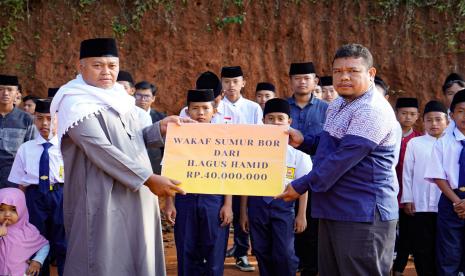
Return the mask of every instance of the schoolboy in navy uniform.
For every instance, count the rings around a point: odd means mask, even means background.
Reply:
[[[166,202],[165,213],[168,219],[171,223],[175,222],[174,229],[178,266],[178,275],[182,276],[189,275],[204,275],[219,276],[224,274],[224,263],[226,251],[226,245],[225,241],[232,218],[232,196],[195,194],[188,194],[186,195],[176,195],[173,202],[173,198],[168,198]],[[214,95],[212,90],[189,90],[187,98],[187,103],[188,107],[187,112],[190,118],[201,123],[211,123],[214,113],[213,100],[214,102]]]
[[[406,150],[403,169],[403,191],[401,201],[405,214],[411,217],[412,239],[411,249],[414,257],[415,268],[418,275],[436,275],[436,261],[435,254],[437,214],[437,206],[441,192],[437,186],[430,183],[424,179],[425,170],[430,160],[431,152],[437,140],[443,135],[448,123],[447,108],[441,103],[437,101],[431,101],[426,104],[423,115],[424,126],[426,133],[425,135],[411,139]]]
[[[51,259],[56,259],[59,275],[63,275],[66,252],[65,232],[63,222],[63,184],[64,178],[63,174],[64,170],[62,157],[56,134],[57,127],[56,122],[51,122],[50,108],[51,100],[37,100],[34,117],[34,123],[40,135],[35,138],[21,145],[18,150],[8,180],[19,185],[25,192],[27,206],[30,216],[30,221],[50,243],[51,248],[50,255]],[[49,262],[45,261],[40,275],[49,275]]]
[[[457,92],[454,96],[450,106],[450,116],[455,122],[455,128],[451,131],[446,131],[443,137],[440,138],[434,146],[431,157],[426,169],[425,178],[430,181],[434,181],[442,192],[438,205],[437,228],[437,255],[438,275],[456,275],[463,270],[463,260],[465,256],[465,146],[465,89]]]
[[[294,215],[294,202],[285,202],[280,199],[274,199],[271,197],[261,197],[257,196],[243,197],[241,203],[241,225],[244,231],[250,230],[253,250],[258,261],[260,275],[264,276],[269,275],[292,276],[296,275],[298,264],[298,259],[295,254],[294,245],[294,233],[300,233],[305,230],[307,223],[306,219],[307,197],[307,192],[299,197],[299,207],[297,216]],[[312,163],[310,156],[288,145],[286,158],[287,172],[285,182],[286,185],[293,180],[302,176],[310,172],[312,168]],[[264,116],[263,120],[265,124],[284,125],[290,125],[291,121],[289,104],[285,99],[275,98],[266,102],[264,110]]]

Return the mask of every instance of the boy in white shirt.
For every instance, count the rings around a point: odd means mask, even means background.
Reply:
[[[34,123],[37,129],[40,134],[36,138],[25,143],[20,146],[16,155],[8,180],[13,183],[20,185],[21,189],[25,191],[26,201],[29,214],[29,220],[50,243],[50,259],[56,259],[59,276],[63,275],[66,252],[66,248],[65,233],[63,219],[63,190],[64,174],[63,161],[57,136],[56,137],[57,123],[51,121],[50,106],[51,100],[37,100],[34,116]],[[41,271],[41,275],[49,275],[49,262],[46,260]],[[50,138],[51,129],[53,129],[52,138]]]
[[[436,241],[437,207],[441,192],[437,186],[432,184],[424,179],[425,171],[429,161],[432,149],[438,138],[441,137],[448,124],[448,115],[447,108],[441,103],[437,101],[431,101],[426,104],[423,115],[424,123],[426,134],[412,139],[408,143],[405,155],[403,170],[403,191],[401,201],[404,206],[404,211],[407,215],[412,216],[412,231],[413,235],[412,250],[416,270],[418,275],[434,275],[436,270],[435,245]]]
[[[436,252],[437,256],[438,275],[456,275],[463,270],[463,260],[465,256],[465,150],[464,146],[465,142],[465,89],[456,93],[453,98],[450,108],[450,115],[456,125],[453,131],[446,131],[443,137],[438,140],[434,146],[431,157],[426,169],[425,178],[430,181],[434,181],[442,192],[438,205],[437,228],[437,248]]]
[[[242,197],[241,204],[241,226],[246,233],[250,230],[253,249],[258,261],[260,275],[269,275],[292,276],[296,275],[298,264],[298,259],[295,254],[294,245],[294,233],[300,233],[304,231],[307,225],[306,217],[307,199],[307,192],[299,197],[299,207],[297,216],[294,215],[294,202],[285,202],[281,199],[274,199],[270,197],[251,196],[247,197]],[[286,162],[287,166],[285,184],[287,185],[293,180],[309,173],[312,168],[312,162],[310,156],[288,145],[287,149]],[[286,125],[290,126],[291,122],[289,104],[285,99],[275,98],[266,102],[264,110],[264,116],[263,120],[265,124],[282,125]]]

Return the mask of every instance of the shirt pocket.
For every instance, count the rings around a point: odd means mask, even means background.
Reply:
[[[15,128],[4,128],[2,132],[2,148],[6,150],[8,152],[12,154],[16,153],[19,147],[24,141],[27,129]]]

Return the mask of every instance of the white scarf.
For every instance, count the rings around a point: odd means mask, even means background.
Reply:
[[[80,73],[75,79],[70,81],[59,89],[57,93],[54,97],[51,104],[50,111],[53,118],[58,111],[58,138],[60,142],[62,137],[70,128],[72,128],[85,119],[96,115],[104,109],[113,108],[118,114],[123,115],[135,107],[135,99],[126,93],[123,86],[117,83],[110,89],[103,89],[86,84]]]

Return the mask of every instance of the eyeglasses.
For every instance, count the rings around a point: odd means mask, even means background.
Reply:
[[[151,100],[153,96],[151,95],[137,94],[136,92],[135,97],[136,99],[141,100]]]

